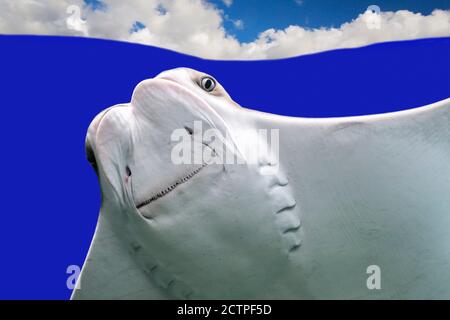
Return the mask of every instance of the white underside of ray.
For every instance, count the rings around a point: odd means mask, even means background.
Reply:
[[[263,265],[269,272],[241,270],[227,263],[227,251],[212,236],[209,243],[216,248],[202,262],[214,269],[214,273],[228,277],[230,288],[242,286],[240,272],[248,278],[272,276],[264,283],[254,284],[254,291],[247,287],[242,295],[210,286],[202,285],[198,269],[180,269],[184,264],[177,266],[176,259],[165,253],[159,258],[173,263],[160,270],[139,257],[145,249],[125,235],[129,233],[117,209],[102,207],[96,233],[80,279],[81,290],[74,290],[73,298],[125,298],[162,299],[176,297],[193,297],[184,294],[193,290],[198,298],[242,298],[315,298],[329,299],[412,298],[450,298],[450,157],[450,98],[428,106],[394,113],[356,117],[321,119],[290,118],[234,108],[216,110],[237,137],[241,128],[279,129],[279,160],[301,213],[302,227],[302,246],[285,260],[275,254],[272,263],[280,262],[280,267]],[[369,290],[366,285],[367,269],[371,265],[378,265],[381,271],[381,290]],[[270,221],[261,219],[259,228],[255,228],[251,234],[255,239],[262,238]],[[173,281],[173,275],[169,270],[177,273],[183,285],[173,293],[167,289]],[[269,232],[266,236],[276,244],[267,248],[268,252],[277,252],[278,236]],[[190,226],[204,231],[216,226],[211,221]],[[162,219],[161,230],[170,225],[171,221]],[[208,232],[197,241],[208,243]],[[243,206],[240,210],[247,215],[255,214]],[[270,257],[255,255],[265,263]],[[192,279],[199,279],[197,289]],[[216,263],[211,260],[225,258]]]

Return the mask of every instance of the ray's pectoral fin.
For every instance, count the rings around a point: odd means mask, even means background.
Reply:
[[[450,262],[450,200],[450,98],[428,106],[392,113],[357,117],[326,119],[297,119],[252,112],[248,114],[260,128],[280,128],[280,160],[284,165],[297,200],[301,202],[305,240],[301,248],[303,260],[302,264],[308,272],[303,276],[310,293],[317,297],[326,298],[350,297],[361,298],[433,298],[450,297],[450,274],[447,269]],[[369,265],[379,265],[385,283],[380,291],[370,291],[361,279]],[[340,290],[331,288],[338,280]]]
[[[150,270],[141,264],[137,258],[142,249],[138,244],[133,245],[129,245],[129,239],[124,238],[125,233],[122,226],[112,225],[111,220],[105,217],[105,213],[102,208],[94,237],[86,260],[81,273],[79,277],[77,285],[72,294],[71,299],[79,300],[90,299],[167,299],[171,297],[165,289],[155,281],[155,279],[149,276]]]

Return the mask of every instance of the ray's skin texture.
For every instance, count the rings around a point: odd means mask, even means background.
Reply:
[[[450,101],[446,100],[429,106],[390,114],[332,119],[301,119],[266,114],[242,108],[234,102],[217,80],[211,78],[215,85],[212,90],[204,87],[206,74],[191,69],[182,68],[167,71],[138,85],[129,104],[115,106],[104,111],[95,118],[88,130],[86,145],[88,157],[98,175],[102,192],[102,206],[96,232],[79,280],[79,289],[74,290],[73,299],[112,299],[223,298],[228,299],[269,298],[445,298],[450,296],[450,207]],[[170,160],[174,143],[170,138],[174,129],[185,128],[200,151],[211,147],[193,125],[194,121],[201,122],[203,130],[214,128],[229,138],[229,151],[242,160],[241,164],[175,164]],[[247,151],[258,143],[247,132],[259,129],[279,129],[280,145],[279,161],[263,151],[257,153],[255,159]],[[382,268],[382,290],[368,290],[366,268],[374,264]],[[261,173],[274,165],[279,169],[269,176]]]

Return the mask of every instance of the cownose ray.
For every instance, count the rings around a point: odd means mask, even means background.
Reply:
[[[377,115],[316,119],[285,117],[242,108],[233,101],[218,81],[206,74],[185,68],[178,68],[141,82],[135,89],[130,103],[112,107],[99,114],[89,126],[86,141],[87,155],[98,176],[102,194],[102,203],[95,235],[71,299],[270,299],[305,299],[450,298],[450,99],[419,108]],[[208,150],[213,157],[218,154],[204,134],[209,128],[227,138],[222,149],[233,156],[236,162],[221,161],[174,163],[173,155],[178,143],[173,134],[184,130],[193,147],[190,152]],[[278,145],[275,158],[272,146],[250,152],[255,146],[265,145],[257,132],[265,131],[269,134],[274,131]],[[377,269],[377,280],[373,280],[369,271]],[[370,286],[370,281],[377,281],[376,288]]]

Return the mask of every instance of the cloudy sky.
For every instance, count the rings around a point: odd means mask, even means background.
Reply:
[[[269,59],[289,57],[332,49],[354,47],[385,41],[450,36],[450,0],[379,0],[375,2],[360,0],[280,0],[132,0],[128,1],[108,0],[0,0],[0,34],[11,34],[74,35],[144,43],[206,58],[219,59]]]

